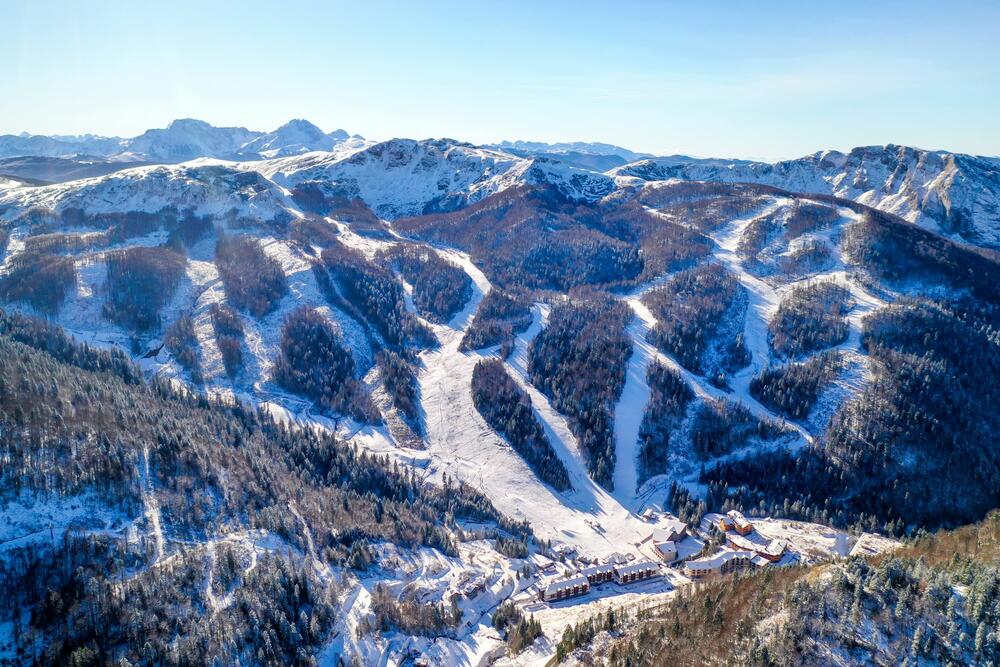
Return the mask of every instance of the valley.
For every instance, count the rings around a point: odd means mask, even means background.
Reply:
[[[984,520],[1000,490],[1000,472],[992,447],[976,447],[996,422],[998,225],[987,208],[911,207],[908,186],[936,192],[957,168],[975,174],[989,158],[928,154],[912,167],[916,149],[872,147],[771,165],[714,163],[630,154],[606,171],[590,170],[615,147],[478,146],[447,140],[373,142],[294,121],[270,134],[178,122],[115,146],[155,162],[47,185],[12,180],[0,186],[0,343],[6,355],[0,370],[0,575],[21,587],[0,615],[0,653],[12,664],[30,654],[55,664],[90,651],[132,660],[150,653],[181,664],[203,649],[222,662],[525,665],[607,656],[631,640],[616,619],[652,618],[710,589],[689,564],[731,558],[748,544],[718,526],[727,511],[745,514],[761,547],[780,544],[780,553],[732,579],[765,582],[885,561],[927,532]],[[897,192],[830,186],[873,155],[908,172]],[[546,589],[598,566],[621,581],[595,580],[573,599],[545,600]],[[180,644],[155,625],[167,613],[157,594],[182,626]],[[950,192],[953,206],[997,189],[992,174],[972,193]],[[656,575],[631,584],[617,571],[647,562]],[[954,638],[943,650],[965,656],[971,639]],[[86,575],[54,574],[63,560]],[[55,599],[76,621],[63,628]],[[282,601],[265,614],[268,595]],[[950,492],[930,497],[935,482]]]

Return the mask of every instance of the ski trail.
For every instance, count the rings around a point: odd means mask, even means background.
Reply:
[[[531,400],[533,413],[540,423],[554,452],[566,468],[574,489],[579,493],[586,493],[596,497],[593,481],[589,478],[584,455],[580,448],[576,437],[572,432],[566,418],[554,408],[548,398],[530,383],[526,371],[527,348],[544,326],[548,315],[548,306],[541,304],[534,304],[532,325],[516,339],[513,357],[516,361],[504,363],[510,375]]]
[[[223,606],[214,594],[214,573],[217,563],[214,540],[209,540],[206,544],[206,548],[208,559],[208,572],[206,578],[206,582],[205,591],[206,599],[213,614],[217,612]]]
[[[294,502],[290,502],[288,506],[290,511],[302,525],[303,533],[307,548],[307,555],[314,563],[318,563],[318,561],[311,531],[307,523],[304,518],[300,513]]]
[[[650,399],[650,389],[646,380],[647,371],[652,357],[642,344],[644,337],[644,322],[634,314],[626,330],[632,342],[632,351],[626,367],[626,380],[614,411],[614,430],[616,453],[616,462],[613,476],[615,495],[621,502],[632,504],[637,494],[639,445],[638,440],[645,411]]]
[[[159,504],[155,496],[155,492],[150,472],[148,447],[144,446],[142,452],[142,465],[140,469],[140,474],[142,489],[142,498],[145,508],[145,513],[151,527],[155,542],[156,557],[154,564],[163,559],[165,548],[165,542],[161,525],[161,516]]]
[[[421,351],[420,389],[425,435],[430,460],[427,475],[439,479],[444,475],[464,481],[484,493],[499,510],[511,518],[529,520],[538,536],[559,543],[570,543],[583,553],[605,555],[642,540],[649,532],[649,526],[592,481],[586,471],[585,460],[564,416],[553,409],[548,399],[526,381],[527,347],[543,326],[548,308],[536,304],[532,326],[517,337],[511,361],[506,364],[512,376],[532,399],[533,409],[544,429],[555,452],[566,467],[574,489],[559,493],[544,484],[508,443],[487,425],[472,403],[471,380],[475,364],[493,352],[462,352],[457,349],[484,295],[492,288],[488,279],[465,254],[454,249],[432,246],[442,257],[462,267],[473,281],[473,294],[463,309],[446,324],[427,322],[441,343],[437,349]]]

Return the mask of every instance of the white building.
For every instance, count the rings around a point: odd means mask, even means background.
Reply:
[[[593,565],[580,570],[579,574],[587,578],[587,579],[592,586],[613,580],[615,566],[609,562],[605,564]]]
[[[560,600],[585,594],[589,592],[590,586],[587,576],[579,575],[574,577],[552,581],[548,582],[542,590],[541,596],[543,600],[548,601]]]
[[[756,555],[750,551],[723,551],[709,558],[688,561],[684,564],[687,575],[693,578],[700,578],[713,574],[734,572],[748,568]]]
[[[672,563],[678,558],[678,550],[675,541],[665,541],[663,542],[654,542],[654,549],[658,557],[666,563]]]
[[[614,569],[614,575],[615,581],[619,584],[628,584],[643,580],[652,578],[661,575],[660,566],[656,563],[647,560],[633,563],[626,565],[616,565]]]

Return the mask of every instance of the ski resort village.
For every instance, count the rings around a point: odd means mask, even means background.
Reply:
[[[839,599],[858,600],[861,576],[899,583],[895,558],[925,529],[981,519],[993,491],[992,458],[977,458],[965,416],[943,409],[959,399],[959,388],[945,381],[958,340],[976,362],[962,366],[979,393],[991,391],[995,337],[986,306],[1000,280],[1000,263],[966,244],[995,238],[981,214],[960,225],[930,199],[970,200],[964,185],[992,162],[898,147],[868,147],[772,165],[614,155],[619,165],[597,172],[573,154],[433,139],[376,142],[296,121],[267,134],[183,120],[114,145],[144,164],[101,162],[102,174],[72,178],[96,165],[69,158],[9,161],[0,194],[0,470],[9,490],[0,506],[0,580],[13,587],[0,616],[0,661],[90,665],[91,652],[134,664],[245,664],[542,666],[641,653],[648,641],[696,637],[740,604],[699,617],[732,590],[755,598],[754,613],[814,598],[786,595],[793,580],[835,582]],[[776,610],[744,625],[777,642],[797,615]],[[963,625],[944,645],[957,656],[976,633]],[[856,644],[888,646],[859,620]],[[931,497],[931,484],[965,491]],[[997,419],[986,398],[976,419]],[[910,448],[895,456],[901,432]]]

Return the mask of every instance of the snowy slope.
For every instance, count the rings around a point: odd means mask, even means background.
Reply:
[[[643,160],[612,170],[612,175],[650,180],[682,179],[687,180],[762,183],[795,192],[830,194],[854,200],[898,215],[935,231],[940,231],[969,242],[996,247],[1000,246],[1000,160],[941,151],[929,151],[902,146],[887,145],[855,148],[849,152],[823,151],[794,160],[773,163],[715,160],[695,160],[673,157]]]
[[[126,153],[139,154],[153,161],[179,162],[201,157],[228,157],[237,154],[242,146],[255,139],[262,134],[241,127],[237,128],[215,127],[204,121],[193,119],[179,119],[171,122],[165,129],[151,129],[127,142]]]
[[[282,157],[315,151],[333,151],[336,145],[350,138],[345,131],[340,130],[327,134],[314,124],[304,119],[293,119],[275,130],[254,139],[241,146],[239,152],[243,154],[257,154],[266,158]]]
[[[631,162],[645,158],[653,157],[653,154],[637,152],[611,144],[599,142],[563,142],[551,143],[532,141],[516,140],[514,141],[503,141],[487,146],[499,150],[530,154],[549,154],[572,153],[599,156],[615,156]]]
[[[606,175],[575,168],[555,160],[522,158],[510,154],[443,139],[424,140],[395,139],[370,146],[346,156],[342,152],[309,154],[299,157],[247,165],[283,185],[289,186],[306,181],[327,181],[335,184],[343,196],[360,198],[380,216],[389,219],[435,211],[455,210],[502,190],[522,184],[552,183],[567,196],[592,200],[610,193],[614,188],[614,179]]]
[[[78,208],[90,213],[141,211],[154,212],[167,207],[174,207],[180,211],[191,209],[198,214],[226,215],[234,211],[238,216],[266,220],[288,215],[285,209],[285,196],[281,189],[256,172],[239,169],[225,163],[200,161],[188,164],[149,166],[127,169],[104,176],[40,187],[7,188],[0,191],[0,208],[9,207],[6,218],[35,207],[47,208],[57,213],[68,208]]]

